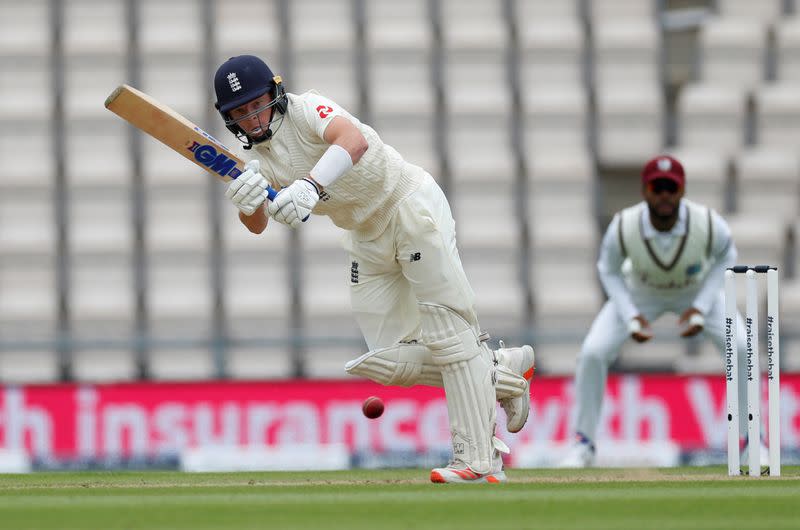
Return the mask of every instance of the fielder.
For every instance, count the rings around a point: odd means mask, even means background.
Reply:
[[[247,170],[229,184],[226,195],[240,211],[239,218],[251,232],[262,233],[270,219],[298,229],[310,214],[325,215],[347,232],[345,246],[351,261],[341,272],[351,279],[351,308],[371,351],[345,365],[346,372],[389,385],[413,386],[418,383],[445,387],[454,458],[446,467],[431,470],[432,482],[504,482],[501,453],[509,450],[495,435],[495,402],[498,398],[507,415],[509,432],[520,431],[529,414],[529,386],[535,358],[531,347],[488,349],[474,309],[474,295],[462,267],[455,241],[455,224],[446,198],[430,173],[405,161],[397,151],[382,142],[376,132],[329,99],[313,91],[298,95],[285,92],[281,81],[260,58],[248,55],[233,57],[220,66],[215,75],[216,106],[228,128],[244,145]],[[280,191],[272,202],[265,201],[267,184]]]
[[[702,333],[712,340],[724,358],[724,270],[735,264],[737,253],[728,224],[713,210],[684,198],[685,184],[684,168],[678,160],[668,156],[659,156],[647,162],[641,173],[643,201],[616,214],[604,235],[597,266],[608,300],[595,319],[584,341],[577,360],[574,414],[576,441],[561,464],[562,467],[585,467],[593,465],[595,457],[595,440],[609,366],[615,360],[624,341],[630,338],[639,343],[645,343],[653,337],[649,324],[666,312],[680,315],[680,337],[690,337]],[[738,314],[738,350],[746,349],[743,318]],[[746,379],[740,377],[739,392],[740,403],[746,403]],[[746,407],[740,407],[740,426],[742,435],[746,434]],[[745,355],[739,355],[739,370],[745,373]]]

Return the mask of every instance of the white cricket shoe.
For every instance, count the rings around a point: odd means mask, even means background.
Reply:
[[[768,448],[761,439],[760,446],[760,453],[759,458],[761,468],[769,467],[769,452]],[[749,440],[743,448],[740,461],[741,465],[749,465]]]
[[[588,438],[578,435],[577,439],[573,445],[568,451],[565,457],[559,462],[557,467],[562,468],[585,468],[594,466],[595,456],[595,447]]]
[[[432,483],[499,483],[507,481],[504,471],[502,459],[499,452],[495,452],[492,469],[489,473],[481,474],[474,471],[465,463],[457,459],[450,462],[446,467],[432,469],[430,477]]]
[[[520,396],[513,398],[509,398],[498,400],[507,417],[507,430],[511,433],[519,432],[524,426],[528,418],[530,410],[530,384],[535,371],[535,356],[533,348],[528,345],[506,349],[503,341],[499,341],[500,347],[495,353],[498,364],[502,365],[526,379],[526,388]]]

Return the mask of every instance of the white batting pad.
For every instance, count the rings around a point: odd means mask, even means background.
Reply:
[[[431,351],[434,363],[440,367],[446,395],[454,457],[464,463],[477,473],[483,474],[491,472],[495,448],[494,436],[496,419],[493,377],[493,362],[491,352],[479,338],[478,334],[465,319],[447,307],[429,303],[420,303],[422,339]]]
[[[425,344],[415,343],[400,343],[389,347],[370,351],[354,360],[347,362],[344,369],[350,374],[365,377],[376,382],[386,385],[411,386],[419,384],[430,386],[443,387],[439,367],[433,363],[431,352]]]
[[[428,347],[420,343],[399,343],[388,347],[370,351],[345,364],[345,371],[352,375],[364,377],[384,385],[408,386],[421,385],[443,387],[443,383],[439,365],[434,363],[432,353]],[[511,369],[501,365],[494,366],[496,399],[501,400],[520,396],[527,388],[526,380]]]

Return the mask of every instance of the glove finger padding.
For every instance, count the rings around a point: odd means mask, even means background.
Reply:
[[[267,199],[267,190],[265,189],[256,187],[252,189],[243,202],[248,205],[257,207],[262,205]]]
[[[259,174],[254,174],[245,179],[244,183],[239,190],[234,196],[232,200],[235,202],[240,202],[252,195],[257,196],[265,192],[267,185],[266,179]]]
[[[250,191],[247,196],[248,200],[252,201],[263,197],[262,202],[267,196],[266,186],[254,186]]]
[[[245,202],[249,194],[253,187],[247,183],[246,183],[240,187],[240,188],[237,192],[231,199],[234,204],[240,204]]]
[[[239,190],[244,184],[244,180],[234,179],[229,182],[225,195],[227,199],[232,199],[233,197]]]
[[[295,222],[298,221],[297,215],[296,211],[292,208],[285,208],[280,211],[283,215],[283,220],[286,224],[291,225],[294,229],[295,225]]]
[[[244,172],[239,175],[240,176],[230,182],[226,191],[226,197],[241,211],[247,215],[252,215],[255,211],[267,198],[267,194],[266,189],[268,185],[267,181],[260,172],[260,164],[258,160],[252,160],[246,164]]]

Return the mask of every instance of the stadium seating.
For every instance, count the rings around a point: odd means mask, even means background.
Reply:
[[[24,193],[18,192],[12,196],[8,194],[0,195],[0,246],[3,250],[3,256],[9,256],[31,254],[48,256],[52,255],[56,240],[56,227],[52,221],[54,214],[52,201],[48,190],[43,194],[41,189],[35,189]]]
[[[48,22],[50,21],[50,2],[46,0],[33,0],[19,4],[3,3],[0,7],[0,56],[13,59],[20,57],[36,57],[43,58],[49,54],[51,27]]]
[[[627,166],[639,164],[660,151],[663,145],[663,123],[664,119],[663,98],[660,87],[653,82],[638,84],[611,84],[597,88],[597,100],[598,158],[601,163],[613,166]]]
[[[441,178],[440,165],[440,153],[437,152],[433,127],[434,115],[421,113],[416,115],[402,114],[384,114],[376,110],[373,114],[372,126],[380,131],[381,139],[400,153],[406,161],[423,168],[434,176],[437,180]]]
[[[435,95],[432,86],[429,54],[419,51],[409,52],[374,50],[371,54],[370,73],[370,81],[371,105],[376,116],[393,115],[430,115],[434,110]]]
[[[656,2],[652,0],[644,0],[631,3],[627,0],[598,0],[589,3],[587,7],[589,8],[589,15],[593,23],[609,20],[621,20],[637,22],[646,19],[651,19],[655,17],[656,13]]]
[[[189,252],[206,252],[211,239],[207,231],[209,223],[209,209],[205,199],[206,194],[202,180],[198,180],[198,185],[191,196],[183,190],[173,190],[165,189],[155,190],[148,198],[145,215],[146,246],[149,252],[172,252],[181,250]]]
[[[19,340],[23,339],[26,333],[31,333],[33,337],[42,338],[52,337],[57,316],[57,282],[53,260],[39,257],[36,263],[26,263],[23,268],[4,255],[6,264],[0,269],[0,284],[3,294],[0,298],[0,316],[6,338],[11,337]]]
[[[800,54],[797,53],[800,48],[800,17],[792,16],[784,19],[777,23],[775,29],[775,49],[777,68],[777,78],[786,81],[796,81],[800,80]]]
[[[583,31],[580,20],[575,13],[557,13],[541,12],[540,8],[543,3],[519,2],[517,24],[519,32],[520,64],[520,75],[523,85],[527,87],[553,85],[569,87],[577,87],[582,86],[584,71],[586,37]],[[569,5],[568,1],[548,4]]]
[[[218,57],[220,63],[230,57],[247,53],[263,57],[271,64],[275,64],[279,59],[280,51],[284,44],[281,39],[279,4],[279,0],[227,0],[223,2],[213,2],[213,10],[214,30],[217,36],[216,40]],[[273,68],[276,73],[280,72],[281,68]],[[241,15],[246,12],[246,16]]]
[[[37,258],[32,264],[30,260],[19,262],[9,260],[8,255],[4,255],[4,262],[0,269],[0,327],[3,339],[10,342],[0,353],[0,378],[6,382],[48,382],[58,379],[58,354],[51,345],[56,335],[57,318],[57,284],[54,264],[52,259]]]
[[[589,151],[589,140],[586,132],[589,121],[589,112],[587,95],[579,84],[566,84],[547,87],[533,85],[525,91],[524,97],[525,115],[525,127],[524,131],[525,151],[535,156],[556,151],[563,154]]]
[[[208,113],[210,105],[208,101],[208,84],[203,67],[203,59],[199,53],[181,54],[177,52],[157,52],[149,51],[144,54],[145,58],[141,74],[141,89],[158,100],[166,104],[196,123],[204,123],[203,117]],[[176,94],[175,87],[180,87],[180,93]]]
[[[638,21],[620,20],[599,20],[594,27],[594,61],[595,81],[599,87],[607,88],[610,83],[622,85],[641,84],[652,84],[660,80],[660,53],[661,49],[660,34],[655,19],[649,17]]]
[[[292,92],[300,93],[313,89],[337,102],[346,109],[354,113],[358,112],[359,99],[355,68],[355,33],[352,3],[346,0],[300,0],[289,4],[289,13],[291,44],[294,55],[294,67],[292,71],[292,78],[286,81]]]
[[[6,383],[51,383],[58,380],[58,359],[56,354],[51,348],[41,350],[5,351],[0,355],[0,377]]]
[[[365,3],[365,44],[370,51],[399,51],[411,53],[425,53],[430,51],[432,45],[433,35],[428,2],[424,0],[411,0],[404,2],[396,2],[392,0],[373,0]]]
[[[680,160],[685,170],[687,179],[686,188],[687,196],[694,201],[712,208],[722,215],[728,209],[728,195],[733,196],[730,159],[711,150],[707,150],[701,147],[669,149],[669,154]]]
[[[77,381],[101,383],[131,381],[137,379],[137,370],[134,353],[129,349],[119,349],[111,346],[88,350],[77,350],[72,353],[72,360],[73,376]]]
[[[120,0],[103,1],[99,0],[76,0],[64,4],[63,17],[63,50],[66,55],[111,55],[121,56],[125,53],[126,43],[126,5],[124,1]],[[41,21],[32,21],[41,25]]]
[[[478,314],[481,325],[495,334],[515,333],[524,322],[524,309],[526,293],[517,282],[509,282],[508,278],[518,278],[520,273],[517,253],[521,240],[517,206],[511,186],[495,185],[480,193],[475,193],[468,187],[460,187],[450,195],[456,221],[456,230],[462,263],[475,294]]]
[[[507,116],[464,114],[449,118],[448,141],[448,150],[450,166],[454,183],[466,186],[493,185],[500,183],[507,185],[513,180],[515,173],[514,155],[509,140],[511,132]],[[488,158],[485,153],[493,153],[496,157]],[[481,149],[475,148],[479,141]]]
[[[800,86],[797,81],[788,80],[762,85],[754,95],[756,115],[755,124],[755,135],[759,144],[775,148],[783,148],[789,151],[796,151],[800,145],[796,132],[800,126]]]
[[[201,7],[198,3],[192,0],[176,0],[169,2],[162,2],[158,0],[145,0],[139,4],[139,22],[141,30],[141,39],[142,51],[147,54],[185,54],[202,49],[203,31]],[[176,24],[175,20],[180,20],[181,24]]]
[[[701,55],[700,59],[701,79],[727,86],[754,88],[765,76],[766,27],[762,22],[756,19],[748,18],[736,19],[723,17],[704,24],[701,31],[700,40]]]
[[[348,343],[342,344],[330,344],[324,348],[320,349],[321,344],[313,342],[314,348],[310,348],[308,354],[304,359],[308,377],[314,379],[342,379],[351,377],[344,370],[344,365],[349,361],[357,357],[366,351],[366,346],[357,343],[352,346]]]
[[[731,156],[745,144],[745,118],[747,98],[743,89],[727,85],[717,85],[709,83],[693,83],[684,87],[678,96],[677,109],[677,117],[679,125],[678,145],[684,147],[703,146],[704,149],[712,150],[722,155]]]
[[[172,256],[157,256],[149,260],[147,283],[148,297],[147,301],[148,319],[147,325],[152,337],[158,340],[170,342],[195,341],[208,341],[212,331],[212,294],[209,289],[210,277],[208,261],[189,254],[179,254]],[[153,353],[152,359],[162,359],[161,354]],[[187,366],[187,371],[195,368]],[[168,365],[170,360],[164,360]]]
[[[230,376],[237,379],[282,379],[292,376],[290,351],[283,343],[276,347],[271,348],[260,346],[231,347],[227,352],[227,369]]]
[[[765,0],[755,3],[748,0],[716,0],[716,7],[721,16],[726,18],[752,20],[756,20],[768,23],[772,23],[779,19],[782,14],[785,3],[783,0]]]
[[[52,145],[53,131],[44,126],[45,120],[32,120],[24,123],[16,122],[13,118],[3,121],[4,128],[1,133],[0,154],[4,160],[11,161],[3,171],[3,175],[10,177],[0,182],[0,189],[7,191],[10,187],[20,191],[24,188],[35,189],[42,191],[51,190],[54,184],[55,161],[52,156],[43,156],[42,146]]]
[[[744,214],[759,215],[768,212],[783,225],[797,215],[800,210],[800,164],[796,151],[777,149],[771,146],[742,150],[736,157],[734,163],[738,180],[738,193],[739,201],[737,211]]]
[[[86,191],[94,188],[126,190],[130,185],[133,170],[129,154],[130,138],[124,125],[117,120],[113,121],[103,119],[71,123],[66,127],[65,148],[65,175],[71,189]]]
[[[737,246],[739,263],[752,264],[756,263],[779,264],[783,262],[785,233],[785,226],[770,216],[741,214],[725,216]]]
[[[544,155],[533,158],[529,167],[530,181],[527,202],[531,255],[531,265],[528,272],[536,311],[536,327],[541,331],[549,330],[562,325],[569,329],[586,330],[601,304],[601,293],[596,276],[597,229],[594,217],[594,172],[588,157],[580,157],[577,153],[570,158]]]
[[[31,56],[20,62],[9,75],[4,76],[3,82],[0,86],[0,111],[6,120],[25,121],[50,119],[53,111],[53,100],[50,96],[53,78],[50,66],[46,58],[42,56]],[[0,54],[0,60],[4,57]]]
[[[368,73],[365,83],[369,106],[369,124],[379,131],[383,141],[397,150],[408,161],[424,168],[435,177],[440,177],[440,156],[435,147],[434,126],[437,113],[436,104],[436,90],[433,77],[433,31],[428,2],[421,0],[398,2],[391,0],[377,0],[365,3],[364,43],[366,50],[365,67]]]
[[[214,377],[216,373],[213,356],[209,348],[200,347],[196,348],[186,348],[174,349],[168,347],[164,348],[156,348],[150,351],[147,360],[150,378],[157,380],[177,381],[210,379]]]

